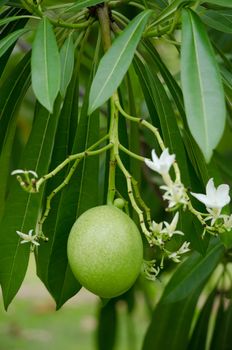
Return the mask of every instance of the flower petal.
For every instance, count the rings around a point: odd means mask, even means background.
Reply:
[[[38,178],[38,174],[34,171],[33,170],[29,170],[28,173],[32,174],[35,178]]]
[[[193,196],[198,199],[198,200],[204,204],[208,207],[211,207],[211,204],[207,196],[208,195],[203,194],[190,192],[192,196]]]
[[[158,172],[157,171],[157,167],[154,163],[154,162],[147,158],[145,158],[144,161],[147,166],[154,171]]]
[[[227,205],[230,201],[230,198],[229,193],[230,187],[226,184],[221,184],[217,189],[217,198],[218,202],[222,203],[222,207],[223,206]]]
[[[24,174],[25,172],[25,171],[21,169],[17,169],[13,171],[12,170],[11,175]]]
[[[159,163],[159,159],[154,149],[153,149],[151,153],[152,159],[153,162],[157,165]]]
[[[206,194],[208,197],[213,199],[214,197],[215,199],[216,189],[214,183],[214,181],[212,177],[208,182],[206,186]]]

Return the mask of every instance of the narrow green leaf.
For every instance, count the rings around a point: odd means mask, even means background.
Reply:
[[[26,18],[22,19],[20,19],[11,23],[9,23],[2,28],[1,29],[1,38],[3,38],[19,29],[23,28],[27,22]],[[21,9],[9,7],[4,11],[0,14],[0,19],[4,19],[8,17],[15,16],[27,15],[28,13],[25,9]],[[9,58],[14,47],[14,42],[11,46],[0,59],[0,76],[1,76],[3,72]]]
[[[202,20],[209,26],[217,30],[227,33],[232,33],[232,10],[226,9],[228,10],[217,10],[219,11],[211,10],[206,10],[202,16]]]
[[[187,349],[188,339],[195,309],[200,293],[203,287],[203,284],[197,288],[187,297],[178,302],[166,304],[161,302],[160,301],[154,310],[153,314],[152,319],[145,337],[143,345],[142,350],[161,350],[159,349],[185,350]]]
[[[16,230],[26,233],[31,229],[35,229],[42,198],[43,190],[36,194],[27,193],[22,190],[16,179],[8,197],[3,218],[0,224],[0,239],[1,243],[0,248],[0,280],[2,289],[5,308],[7,308],[20,287],[25,275],[28,263],[30,248],[29,244],[20,245],[21,240],[16,233]],[[41,108],[33,126],[28,143],[24,152],[20,167],[23,169],[31,169],[35,171],[40,175],[46,173],[49,165],[51,153],[53,148],[55,131],[59,114],[57,113],[51,116],[44,108]]]
[[[68,86],[71,80],[74,66],[74,51],[73,36],[74,35],[70,34],[65,41],[60,51],[61,63],[61,77],[60,92],[62,97],[64,97]]]
[[[5,37],[1,40],[0,41],[0,58],[11,46],[11,45],[15,43],[19,38],[20,37],[27,32],[28,32],[28,29],[22,28],[24,29],[19,29],[17,30]]]
[[[102,0],[79,0],[81,1],[77,1],[79,2],[75,4],[66,9],[65,12],[72,11],[79,11],[84,8],[94,6],[99,4],[102,3]],[[106,2],[110,1],[108,0],[104,1]]]
[[[214,4],[224,7],[232,7],[232,3],[231,0],[207,0],[208,3]],[[205,2],[207,1],[202,1]]]
[[[98,350],[113,350],[114,348],[116,337],[117,325],[117,321],[116,304],[114,299],[111,299],[100,309],[99,316],[97,334],[97,338]]]
[[[224,250],[223,245],[216,240],[211,240],[205,257],[196,252],[191,255],[185,262],[180,265],[166,287],[162,297],[162,302],[165,303],[175,302],[180,300],[188,296],[194,290],[200,285],[205,282],[210,275],[221,260]]]
[[[13,16],[1,19],[0,20],[0,26],[2,26],[9,23],[16,21],[19,21],[21,19],[27,19],[34,18],[39,19],[39,17],[32,16],[26,15],[23,15],[19,16]]]
[[[32,86],[37,99],[48,111],[52,112],[53,108],[53,105],[60,88],[60,57],[57,45],[55,36],[51,25],[48,19],[45,16],[40,22],[38,26],[36,31],[35,36],[32,47],[32,57],[31,61],[32,81]]]
[[[197,322],[196,323],[188,345],[188,350],[193,350],[206,349],[206,344],[207,340],[209,323],[212,310],[217,292],[215,288],[210,294],[207,299],[203,307],[200,311]]]
[[[190,10],[182,10],[182,47],[181,54],[181,77],[188,124],[191,132],[194,138],[202,151],[207,162],[209,162],[212,155],[213,150],[217,145],[222,135],[224,128],[226,115],[223,89],[221,79],[213,50],[204,27],[196,14]]]
[[[99,107],[111,97],[120,84],[131,63],[137,46],[141,38],[144,28],[151,13],[151,11],[144,11],[135,17],[122,33],[116,38],[111,47],[106,53],[101,60],[98,69],[91,86],[89,102],[89,109],[88,113],[91,114],[95,109]]]
[[[71,152],[69,149],[70,133],[77,128],[75,126],[72,122],[72,113],[77,113],[76,106],[73,102],[78,105],[76,98],[75,92],[77,93],[76,88],[78,88],[78,75],[76,74],[72,77],[72,81],[68,88],[60,115],[51,162],[49,171],[51,171],[67,157]],[[43,233],[50,239],[38,252],[36,261],[37,265],[37,274],[49,291],[50,289],[50,282],[48,277],[51,261],[51,257],[54,246],[55,239],[59,239],[60,238],[55,236],[58,229],[58,221],[62,211],[62,206],[65,204],[62,198],[63,195],[61,191],[54,198],[51,204],[51,210],[43,226]],[[76,281],[69,268],[62,274],[58,274],[63,281],[59,284],[60,298],[60,304],[61,304],[76,293],[81,288],[80,284]],[[51,179],[46,185],[45,194],[45,198],[62,182],[67,174],[67,170],[65,169]],[[52,296],[55,290],[50,290]],[[67,258],[64,263],[67,264]],[[51,276],[52,280],[55,277]],[[77,114],[75,116],[77,120]]]
[[[30,84],[30,52],[25,55],[19,63],[12,69],[11,73],[3,83],[0,87],[0,141],[0,153],[1,153],[7,131],[9,127],[9,124],[14,117],[16,116],[16,112]]]
[[[176,12],[179,8],[180,7],[184,5],[190,5],[194,4],[194,0],[173,0],[172,2],[168,4],[158,16],[152,24],[154,26],[155,26],[162,22],[166,20]]]
[[[218,349],[223,350],[230,350],[231,348],[231,342],[232,322],[232,305],[231,298],[227,307],[223,310],[224,309],[218,310],[222,312],[218,315],[218,318],[215,327],[210,349],[214,350]]]
[[[67,240],[72,226],[79,215],[91,207],[98,205],[99,157],[91,157],[85,159],[80,163],[67,187],[64,188],[60,197],[54,229],[51,233],[49,245],[51,245],[48,265],[46,275],[47,273],[48,288],[57,303],[57,309],[61,307],[70,297],[77,293],[81,286],[72,273],[68,264],[67,253]],[[73,147],[72,154],[82,151],[99,139],[99,123],[98,112],[88,117],[87,115],[89,92],[88,87],[82,108]],[[73,127],[70,123],[70,129]],[[58,269],[59,274],[56,273]],[[92,73],[91,78],[92,81]]]

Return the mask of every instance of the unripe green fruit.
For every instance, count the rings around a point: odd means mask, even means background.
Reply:
[[[76,278],[84,287],[100,297],[107,298],[111,298],[119,295],[127,291],[133,284],[140,273],[143,256],[143,247],[141,237],[137,227],[130,217],[119,209],[112,205],[105,205],[89,209],[78,218],[72,227],[68,241],[68,245],[67,250],[69,263],[73,273]]]

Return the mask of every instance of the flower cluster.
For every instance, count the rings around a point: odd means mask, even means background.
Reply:
[[[151,159],[145,159],[145,164],[151,169],[161,175],[164,184],[160,186],[160,189],[164,191],[163,197],[168,203],[167,211],[173,211],[181,207],[185,210],[187,209],[195,215],[204,226],[203,237],[206,231],[213,235],[232,230],[232,214],[228,215],[222,213],[222,209],[230,202],[230,198],[229,193],[230,189],[227,184],[222,184],[215,188],[213,177],[209,180],[206,186],[206,194],[190,192],[192,196],[197,199],[205,205],[207,213],[202,213],[196,210],[192,205],[186,189],[182,183],[177,169],[175,169],[176,180],[174,182],[169,173],[171,168],[175,162],[175,154],[170,154],[167,148],[163,150],[159,158],[154,150],[152,150]],[[153,220],[150,228],[151,234],[149,242],[151,246],[158,246],[163,252],[162,260],[166,257],[177,263],[179,262],[182,255],[190,251],[189,242],[185,241],[177,251],[171,252],[166,249],[166,243],[176,234],[184,236],[183,232],[176,229],[177,227],[179,216],[179,212],[177,212],[170,224],[165,221],[163,222],[157,223]],[[146,264],[146,269],[145,274],[151,277],[149,279],[155,279],[160,270],[159,267],[154,267],[155,261],[152,261],[153,265]],[[160,267],[162,268],[163,261],[161,261]]]

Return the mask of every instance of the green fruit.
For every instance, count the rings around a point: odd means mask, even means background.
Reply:
[[[73,273],[79,282],[87,289],[103,298],[111,298],[119,295],[127,291],[134,283],[140,272],[143,258],[143,248],[141,236],[135,223],[123,212],[112,205],[105,205],[92,208],[81,215],[74,224],[70,233],[67,250],[69,263]]]

